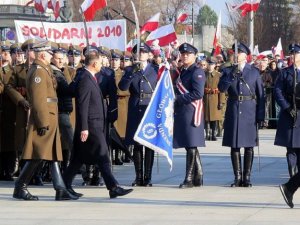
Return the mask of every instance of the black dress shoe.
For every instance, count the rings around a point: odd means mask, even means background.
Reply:
[[[132,184],[132,186],[143,186],[143,180],[137,179],[135,179]]]
[[[234,183],[231,184],[231,187],[242,187],[243,185],[242,180],[238,179],[236,179],[235,178]]]
[[[66,190],[68,189],[60,189],[56,190],[56,193],[55,200],[59,201],[64,200],[77,200],[79,197],[72,194],[68,191]]]
[[[243,187],[252,187],[252,184],[250,180],[245,180],[243,183]]]
[[[151,180],[152,179],[145,179],[143,185],[143,186],[148,187],[152,187],[153,186]]]
[[[78,197],[79,198],[83,196],[83,194],[81,193],[76,192],[73,188],[67,188],[67,191],[73,195]]]
[[[191,182],[187,182],[185,181],[179,185],[179,188],[190,188],[194,187],[193,183]]]
[[[123,161],[121,159],[117,158],[115,161],[114,165],[123,165]]]
[[[39,200],[37,196],[31,195],[29,191],[25,189],[21,189],[21,190],[16,188],[14,189],[13,198],[18,199],[20,199],[30,201],[34,201]]]
[[[110,198],[115,198],[119,196],[123,196],[128,194],[134,190],[132,189],[125,189],[121,187],[118,186],[109,191]]]
[[[211,141],[217,141],[217,138],[214,136],[212,136],[211,139]]]
[[[280,184],[282,185],[279,185],[280,190],[285,201],[287,205],[291,208],[295,207],[294,206],[293,201],[292,203],[293,198],[293,194],[288,190],[285,184]]]

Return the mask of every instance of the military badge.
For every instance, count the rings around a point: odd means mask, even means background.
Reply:
[[[41,82],[41,78],[39,77],[35,77],[34,81],[36,82],[34,83],[40,83]]]

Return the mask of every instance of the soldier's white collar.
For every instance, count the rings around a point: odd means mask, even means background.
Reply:
[[[242,73],[243,71],[243,70],[246,64],[246,61],[245,63],[239,64],[238,63],[238,68]]]

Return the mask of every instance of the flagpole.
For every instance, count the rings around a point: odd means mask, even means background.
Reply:
[[[192,40],[191,44],[194,45],[194,0],[192,0]]]
[[[80,13],[81,13],[84,26],[86,39],[86,44],[87,52],[89,52],[89,44],[88,31],[85,17],[81,6],[80,7]]]
[[[254,41],[254,13],[252,9],[253,5],[253,0],[250,1],[251,5],[251,10],[249,14],[249,31],[248,35],[249,34],[248,38],[251,54],[253,53]]]

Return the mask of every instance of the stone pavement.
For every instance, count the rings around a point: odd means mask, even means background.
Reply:
[[[233,188],[229,187],[233,179],[233,175],[228,148],[221,147],[221,138],[216,142],[207,142],[207,147],[200,150],[204,169],[204,186],[199,188],[183,189],[178,188],[179,183],[183,181],[185,168],[185,150],[181,149],[174,152],[173,169],[170,173],[169,168],[164,158],[160,156],[157,163],[156,159],[153,170],[153,187],[138,187],[129,195],[115,199],[109,199],[107,190],[103,187],[81,187],[81,176],[76,177],[74,190],[84,193],[84,197],[76,201],[54,201],[54,191],[50,183],[42,187],[29,187],[32,193],[39,196],[40,200],[36,202],[26,202],[12,199],[13,182],[0,182],[0,225],[97,225],[101,224],[124,225],[146,225],[151,224],[160,225],[185,225],[190,224],[219,225],[226,225],[243,224],[247,225],[268,224],[300,224],[300,191],[294,196],[295,209],[289,209],[281,196],[278,185],[286,181],[288,177],[288,173],[285,156],[285,149],[273,145],[275,130],[261,130],[260,135],[260,153],[261,157],[259,170],[257,157],[254,160],[252,179],[253,188]],[[131,163],[124,166],[114,166],[114,172],[121,185],[129,186],[134,178],[134,169]],[[255,148],[256,157],[259,149]]]

